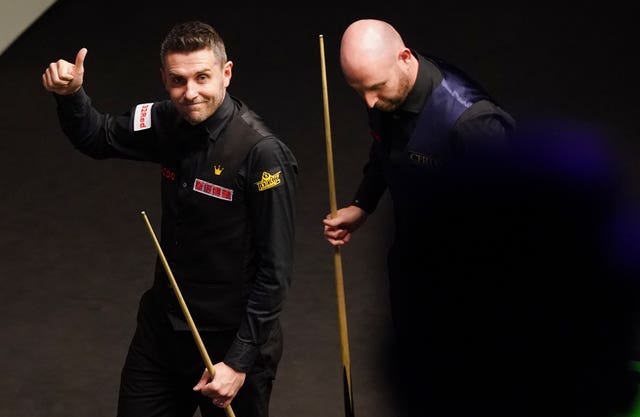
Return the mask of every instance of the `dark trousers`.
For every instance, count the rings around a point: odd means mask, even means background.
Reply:
[[[214,406],[209,398],[192,390],[204,371],[205,365],[191,332],[174,330],[165,314],[155,304],[154,300],[147,293],[141,300],[138,314],[137,327],[130,346],[122,372],[118,406],[118,417],[192,417],[199,406],[202,417],[222,417],[226,415],[224,409]],[[244,384],[230,405],[237,417],[269,417],[269,402],[276,371],[282,352],[282,335],[279,325],[259,356],[252,370],[248,373]],[[214,364],[222,360],[230,344],[235,336],[235,332],[215,332],[199,331],[200,335],[206,347],[208,355]]]

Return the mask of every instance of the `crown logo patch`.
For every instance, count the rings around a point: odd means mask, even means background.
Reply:
[[[268,172],[264,171],[262,174],[261,180],[255,183],[258,187],[258,191],[262,191],[278,186],[282,181],[280,175],[281,171],[271,174]]]
[[[219,165],[214,165],[214,174],[217,176],[221,175],[224,168],[223,168]]]

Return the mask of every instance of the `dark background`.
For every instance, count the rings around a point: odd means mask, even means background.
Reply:
[[[0,318],[0,416],[110,416],[115,414],[119,374],[133,329],[138,298],[151,283],[155,251],[139,211],[146,210],[154,227],[159,227],[159,176],[155,165],[115,160],[96,162],[74,151],[58,128],[53,97],[43,89],[40,76],[49,62],[62,58],[72,61],[80,47],[87,47],[85,87],[99,110],[118,113],[136,104],[165,97],[159,74],[159,44],[170,27],[179,20],[198,19],[212,24],[226,41],[229,57],[234,63],[230,92],[247,102],[288,142],[301,164],[295,277],[290,299],[284,314],[285,351],[273,394],[273,416],[343,416],[342,378],[332,251],[323,238],[321,220],[329,210],[319,48],[319,34],[324,36],[330,106],[336,190],[340,207],[352,198],[370,141],[363,106],[341,77],[337,55],[341,33],[355,18],[383,18],[397,27],[408,46],[447,59],[476,77],[517,120],[547,115],[572,120],[604,130],[612,149],[624,156],[620,163],[629,170],[630,188],[637,194],[639,173],[635,163],[640,153],[637,119],[637,34],[631,24],[631,11],[608,5],[576,8],[477,5],[374,2],[356,6],[345,2],[339,7],[313,3],[306,6],[232,6],[226,2],[184,1],[178,3],[59,0],[0,56],[0,110],[0,197]],[[356,416],[391,416],[394,410],[387,374],[389,324],[384,257],[391,231],[388,220],[389,204],[386,196],[377,212],[342,252]]]

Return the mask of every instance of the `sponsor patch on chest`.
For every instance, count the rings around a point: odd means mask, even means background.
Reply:
[[[143,103],[137,105],[134,112],[133,125],[133,130],[137,131],[151,128],[151,108],[153,105],[153,103]]]
[[[426,168],[438,168],[442,167],[443,161],[433,155],[425,154],[417,152],[409,152],[408,157],[412,165],[418,166]]]
[[[200,193],[219,199],[227,201],[232,201],[233,195],[233,190],[196,178],[194,183],[193,190]]]

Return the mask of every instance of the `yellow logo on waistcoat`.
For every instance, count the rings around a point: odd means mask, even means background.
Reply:
[[[262,191],[278,186],[282,181],[280,175],[281,171],[276,172],[278,173],[271,174],[265,171],[262,174],[261,180],[255,183],[258,187],[258,191]]]

